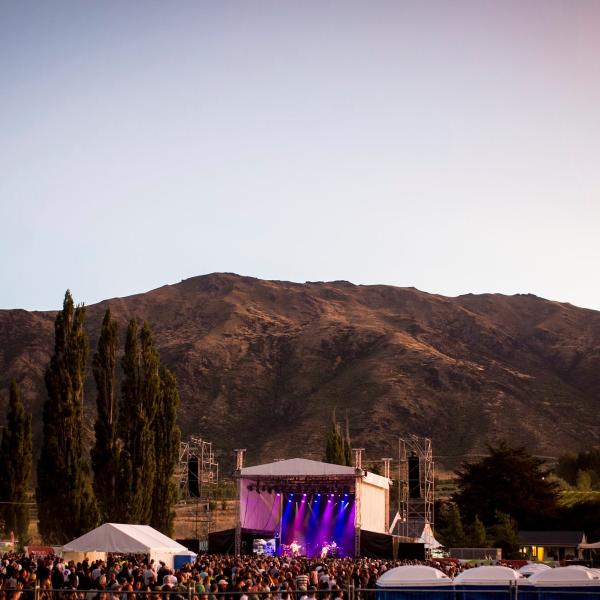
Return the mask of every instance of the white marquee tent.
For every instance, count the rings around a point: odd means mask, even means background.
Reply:
[[[172,569],[175,555],[189,552],[184,546],[149,526],[111,523],[106,523],[63,546],[63,553],[66,558],[80,559],[86,556],[91,559],[96,559],[107,553],[134,554],[144,554],[148,555],[157,562],[162,561]]]

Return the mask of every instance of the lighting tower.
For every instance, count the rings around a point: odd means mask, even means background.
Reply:
[[[434,529],[434,466],[431,439],[410,435],[399,440],[399,535],[411,538],[420,538],[427,523]]]

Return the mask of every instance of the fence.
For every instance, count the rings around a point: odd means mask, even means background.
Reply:
[[[537,588],[531,585],[479,586],[450,585],[446,586],[423,587],[381,588],[375,589],[357,588],[350,586],[343,589],[308,592],[279,590],[275,591],[255,591],[199,592],[192,586],[185,587],[181,586],[168,590],[136,591],[126,591],[119,589],[101,590],[51,589],[38,586],[32,588],[0,589],[0,600],[520,600],[591,600],[600,600],[600,584],[587,588]]]

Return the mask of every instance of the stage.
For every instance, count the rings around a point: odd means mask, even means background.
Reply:
[[[361,536],[367,540],[377,540],[377,547],[387,544],[389,522],[389,493],[390,479],[363,470],[360,465],[360,456],[357,467],[342,466],[304,459],[292,459],[244,468],[241,464],[236,472],[239,502],[235,533],[235,553],[275,554],[293,556],[324,557],[352,557],[361,555]],[[251,538],[244,532],[256,532]]]

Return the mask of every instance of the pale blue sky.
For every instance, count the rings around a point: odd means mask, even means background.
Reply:
[[[450,295],[472,292],[532,293],[600,310],[600,2],[592,0],[444,1],[301,1],[48,1],[0,1],[0,308],[58,309],[67,286],[86,304],[146,290],[216,270],[291,281],[346,279],[356,283],[387,283]]]

